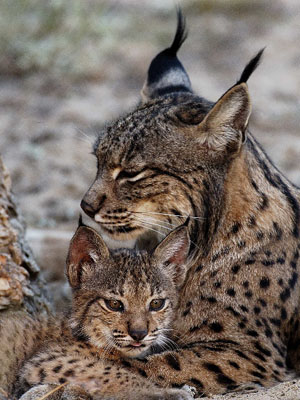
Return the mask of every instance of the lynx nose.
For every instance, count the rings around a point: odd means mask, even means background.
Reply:
[[[129,333],[132,338],[137,341],[141,341],[147,334],[148,333],[147,330],[129,330]]]
[[[84,197],[81,202],[81,207],[86,214],[92,218],[94,218],[95,215],[100,209],[106,199],[106,195],[100,195],[95,198],[95,199],[90,196],[88,191],[87,193]]]
[[[94,210],[92,206],[89,204],[83,199],[84,200],[82,200],[80,205],[83,210],[86,214],[92,218],[94,217],[94,216],[97,212],[97,210]]]

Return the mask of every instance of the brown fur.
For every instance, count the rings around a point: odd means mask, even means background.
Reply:
[[[182,390],[164,389],[124,369],[123,365],[127,365],[128,359],[136,357],[142,358],[156,349],[172,348],[172,340],[168,338],[171,322],[175,312],[177,301],[177,288],[182,285],[186,272],[186,259],[189,248],[189,240],[186,227],[182,226],[172,232],[151,254],[126,250],[118,250],[110,253],[100,236],[92,229],[81,225],[71,241],[67,264],[67,275],[73,291],[72,309],[69,316],[55,320],[35,321],[28,318],[26,322],[15,323],[8,321],[2,324],[7,333],[17,329],[17,338],[8,340],[4,344],[1,350],[1,363],[12,360],[12,355],[5,350],[14,349],[17,359],[14,371],[19,377],[17,384],[11,390],[18,394],[30,389],[21,399],[37,399],[54,385],[68,383],[72,385],[53,393],[54,398],[68,399],[79,398],[102,398],[112,396],[116,399],[126,399],[132,396],[137,399],[158,399],[189,400],[190,396]],[[2,332],[4,339],[9,337]],[[121,366],[115,361],[121,361]]]
[[[191,93],[190,89],[179,90],[151,98],[131,113],[112,124],[101,134],[95,144],[94,151],[98,161],[97,177],[83,199],[82,208],[100,224],[102,229],[114,239],[135,239],[140,247],[150,238],[157,240],[190,214],[191,253],[192,261],[187,280],[181,291],[179,308],[174,324],[179,350],[147,357],[147,362],[131,361],[129,370],[148,375],[155,382],[171,387],[187,384],[197,387],[199,393],[209,394],[262,386],[267,387],[288,378],[290,368],[297,369],[299,353],[299,262],[300,192],[272,164],[247,128],[251,107],[247,84],[241,80],[213,104]],[[248,76],[257,63],[258,56],[246,68]]]

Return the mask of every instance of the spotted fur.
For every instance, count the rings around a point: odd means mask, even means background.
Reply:
[[[289,376],[289,369],[297,370],[299,359],[299,310],[300,192],[273,164],[248,129],[251,104],[246,81],[259,63],[261,52],[247,65],[239,80],[217,102],[212,103],[193,93],[187,76],[176,55],[167,51],[168,57],[174,57],[164,66],[165,57],[157,57],[163,65],[155,66],[156,77],[151,66],[143,92],[144,103],[126,116],[113,123],[99,136],[93,149],[98,162],[97,177],[82,201],[83,210],[100,224],[102,230],[116,240],[135,239],[138,246],[144,247],[147,242],[152,244],[190,214],[191,266],[185,285],[181,290],[179,307],[173,327],[179,349],[147,357],[146,361],[132,360],[126,368],[148,376],[157,383],[172,387],[180,387],[185,384],[195,386],[200,394],[211,394],[256,387],[268,387],[284,380]],[[163,83],[160,91],[158,82]]]
[[[67,276],[73,291],[72,306],[70,313],[57,321],[53,318],[45,321],[34,321],[29,318],[16,324],[11,321],[2,324],[7,334],[13,327],[17,335],[15,343],[2,332],[2,336],[5,340],[1,350],[1,364],[12,359],[12,353],[17,353],[18,360],[13,371],[19,376],[16,384],[9,389],[18,396],[28,390],[21,399],[39,399],[55,385],[68,384],[63,391],[54,392],[54,398],[69,400],[81,398],[94,400],[103,398],[126,399],[131,398],[140,399],[191,400],[190,394],[182,390],[164,389],[146,379],[147,375],[140,370],[141,376],[137,376],[124,368],[133,357],[141,359],[152,352],[175,347],[169,336],[170,326],[176,309],[178,288],[183,284],[186,273],[189,242],[187,227],[184,225],[174,230],[150,253],[123,249],[110,252],[100,236],[91,228],[80,225],[71,242],[67,262]],[[12,376],[12,367],[7,370]]]

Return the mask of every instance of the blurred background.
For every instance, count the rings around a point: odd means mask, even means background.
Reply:
[[[11,174],[14,190],[28,227],[28,239],[39,263],[45,270],[49,286],[60,304],[57,289],[61,295],[61,285],[64,274],[64,264],[69,241],[77,225],[80,201],[96,174],[96,160],[90,153],[95,136],[104,124],[134,107],[137,103],[149,63],[156,54],[171,43],[176,27],[175,1],[169,0],[0,0],[0,151]],[[279,168],[296,184],[300,184],[300,0],[186,0],[179,2],[187,18],[190,35],[178,55],[190,76],[195,92],[214,101],[236,81],[246,63],[261,48],[266,46],[263,62],[248,82],[254,107],[249,127]]]

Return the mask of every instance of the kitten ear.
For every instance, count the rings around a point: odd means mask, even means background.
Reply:
[[[177,30],[172,45],[158,54],[152,61],[148,70],[147,78],[141,92],[143,102],[146,102],[159,96],[169,93],[181,91],[192,92],[190,80],[183,66],[177,57],[177,53],[187,36],[185,24],[185,19],[179,7],[177,10]]]
[[[209,149],[217,151],[225,151],[234,152],[238,151],[245,139],[245,133],[251,112],[251,104],[247,84],[243,82],[234,86],[225,93],[215,104],[211,110],[197,128],[197,137],[200,142]]]
[[[85,276],[89,275],[96,268],[100,266],[109,258],[109,250],[100,235],[93,229],[84,225],[80,225],[74,235],[70,242],[66,265],[66,273],[71,287],[76,288],[80,287],[81,283]]]
[[[188,221],[187,219],[186,223],[178,227],[169,233],[162,242],[160,242],[154,250],[152,255],[155,259],[158,264],[164,269],[168,269],[178,287],[184,282],[187,270],[187,261],[189,252],[190,244],[190,239],[187,225]]]

